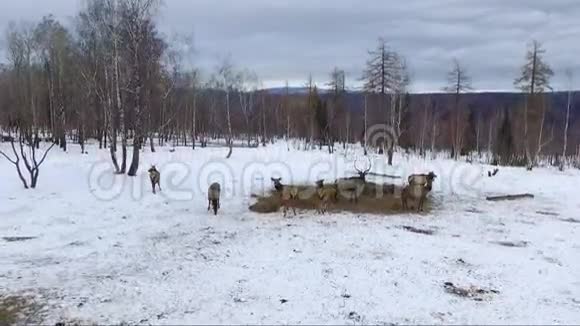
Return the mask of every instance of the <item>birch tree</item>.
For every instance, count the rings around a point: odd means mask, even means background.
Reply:
[[[139,151],[146,133],[144,129],[144,116],[150,104],[150,80],[154,74],[153,70],[159,68],[160,62],[165,46],[160,38],[158,38],[156,28],[152,20],[157,8],[157,0],[123,0],[122,5],[123,31],[127,38],[127,62],[129,62],[129,86],[125,89],[130,99],[133,118],[133,129],[134,133],[133,142],[133,152],[131,164],[128,172],[128,176],[136,176],[139,165]]]
[[[237,88],[239,83],[238,75],[235,73],[233,65],[230,58],[226,57],[221,64],[221,65],[217,67],[217,84],[220,89],[224,92],[225,96],[226,121],[227,127],[227,132],[226,143],[229,149],[226,158],[230,158],[232,154],[233,150],[233,137],[231,119],[231,107],[230,109],[231,101],[231,95]]]
[[[568,138],[569,130],[570,112],[572,108],[573,98],[573,71],[570,69],[566,69],[565,73],[567,80],[567,97],[566,114],[564,131],[563,142],[562,157],[562,161],[560,169],[563,169],[565,160],[567,156]]]

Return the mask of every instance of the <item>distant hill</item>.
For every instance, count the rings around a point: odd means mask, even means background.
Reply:
[[[269,88],[265,89],[269,94],[276,95],[285,95],[287,90],[289,95],[301,95],[308,94],[308,88],[306,87],[288,87],[288,91],[285,87],[276,87],[272,88]],[[318,93],[320,94],[324,94],[329,93],[328,89],[321,88],[317,88]]]
[[[475,109],[493,109],[514,108],[518,106],[523,97],[522,93],[514,92],[475,92],[462,94],[464,103],[469,107]],[[427,98],[435,102],[437,107],[445,108],[452,98],[452,94],[444,93],[416,93],[411,95],[411,107],[416,108],[424,105]],[[364,97],[362,92],[358,91],[349,91],[346,95],[348,106],[352,111],[362,111],[364,103]],[[567,92],[555,92],[548,95],[554,110],[565,110],[567,102]],[[288,87],[288,93],[291,95],[304,95],[308,93],[308,87]],[[573,96],[573,113],[580,113],[580,91],[574,91]],[[284,95],[287,91],[285,87],[267,88],[266,90],[273,95]],[[331,96],[331,91],[327,89],[318,89],[319,94],[324,98]]]

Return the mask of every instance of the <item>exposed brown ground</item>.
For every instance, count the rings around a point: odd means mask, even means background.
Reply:
[[[337,199],[329,204],[329,212],[338,212],[367,213],[381,215],[385,215],[402,213],[401,194],[402,187],[386,184],[379,184],[367,182],[356,203],[349,197],[350,193],[340,192]],[[316,210],[320,201],[317,195],[316,186],[298,185],[299,191],[298,199],[291,202],[291,206],[299,210]],[[279,211],[281,207],[281,194],[273,190],[266,196],[254,196],[257,202],[249,207],[250,211],[261,213],[271,213]],[[428,213],[431,209],[431,204],[428,196],[425,202],[424,211]],[[409,208],[411,209],[405,212],[414,213],[415,211],[416,203],[409,201]],[[332,187],[335,185],[327,185],[324,187]]]

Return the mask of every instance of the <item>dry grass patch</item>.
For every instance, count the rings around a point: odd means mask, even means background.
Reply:
[[[339,192],[337,198],[329,204],[329,212],[338,212],[367,213],[380,215],[395,214],[404,212],[402,208],[401,195],[402,187],[390,184],[378,184],[371,182],[367,182],[356,203],[350,198],[349,193]],[[316,210],[320,202],[315,186],[303,185],[298,185],[298,199],[290,203],[290,206],[300,210]],[[281,194],[273,190],[266,196],[254,196],[257,202],[249,207],[251,211],[259,213],[271,213],[278,212],[281,207]],[[428,196],[425,202],[424,210],[428,213],[431,209],[431,204]],[[409,206],[410,210],[405,212],[414,213],[418,202],[414,202]],[[335,186],[334,185],[325,185],[325,188]]]
[[[38,304],[32,297],[13,295],[0,295],[0,326],[27,324],[37,324],[42,323],[45,312],[44,306]]]

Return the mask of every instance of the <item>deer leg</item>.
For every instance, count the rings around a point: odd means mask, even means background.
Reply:
[[[154,195],[156,193],[155,188],[155,183],[152,179],[151,184],[152,182],[152,191]]]
[[[208,206],[207,210],[210,211],[211,209],[211,200],[208,200]]]
[[[419,201],[417,209],[419,211],[423,211],[423,205],[425,197],[426,196],[422,195],[419,200]]]
[[[404,189],[401,195],[402,207],[403,210],[408,210],[408,198],[405,192],[405,190]]]

